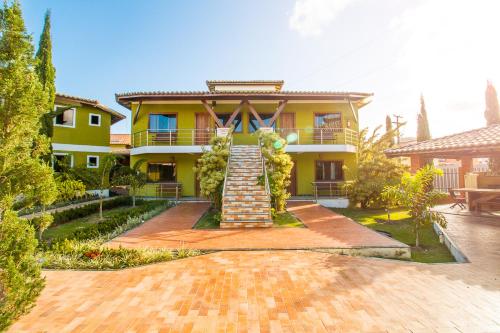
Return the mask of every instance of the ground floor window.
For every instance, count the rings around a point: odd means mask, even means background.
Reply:
[[[149,163],[147,173],[148,181],[153,182],[176,182],[176,163]]]
[[[52,162],[53,168],[55,172],[62,172],[66,169],[70,167],[73,167],[73,156],[69,154],[63,153],[57,153],[53,154]]]
[[[99,166],[99,156],[88,155],[87,158],[87,168],[98,168]]]
[[[316,173],[315,171],[316,177],[315,181],[339,181],[343,180],[343,169],[342,171],[343,161],[316,161]]]

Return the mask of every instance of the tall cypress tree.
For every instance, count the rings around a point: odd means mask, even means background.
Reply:
[[[47,139],[39,134],[40,119],[47,109],[47,99],[34,69],[35,62],[31,37],[27,34],[18,0],[14,0],[10,5],[5,1],[0,12],[0,222],[0,331],[5,330],[11,322],[27,311],[43,287],[43,280],[40,275],[40,267],[36,260],[35,254],[37,244],[33,228],[27,220],[18,218],[13,208],[13,203],[21,197],[23,201],[19,203],[47,205],[54,201],[57,194],[51,168],[40,160],[47,148]]]
[[[485,94],[485,101],[486,107],[484,115],[485,115],[487,126],[495,124],[500,124],[500,109],[496,90],[491,81],[488,80],[486,89]]]
[[[417,117],[417,142],[420,142],[425,141],[431,139],[431,137],[427,114],[425,103],[423,95],[421,95],[420,99],[421,105],[420,112]]]
[[[388,114],[386,117],[386,134],[387,132],[390,137],[389,139],[390,141],[390,145],[391,147],[395,145],[395,134],[392,127],[392,120]]]
[[[41,133],[50,138],[53,134],[53,121],[54,113],[53,113],[56,89],[55,84],[55,77],[56,71],[52,61],[52,51],[51,28],[51,16],[50,9],[46,11],[43,30],[39,42],[39,46],[36,55],[36,65],[35,69],[44,90],[48,97],[48,108],[47,113],[43,115],[42,120]]]

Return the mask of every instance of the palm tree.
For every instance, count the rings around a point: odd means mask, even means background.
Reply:
[[[117,175],[112,182],[116,185],[125,185],[129,187],[129,192],[132,197],[132,203],[134,208],[136,205],[136,199],[137,191],[143,187],[144,187],[147,182],[147,175],[141,171],[141,166],[148,161],[145,159],[140,159],[136,161],[132,167],[123,166],[118,170]]]

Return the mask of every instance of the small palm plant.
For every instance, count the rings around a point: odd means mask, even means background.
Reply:
[[[138,191],[146,185],[147,181],[147,175],[141,171],[141,166],[148,161],[145,159],[140,159],[134,163],[132,167],[124,166],[119,168],[116,175],[113,180],[113,185],[125,185],[129,187],[129,193],[132,198],[132,204],[134,208],[136,205],[136,198]]]

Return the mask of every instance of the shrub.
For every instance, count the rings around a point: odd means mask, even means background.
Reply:
[[[79,180],[67,179],[65,180],[61,179],[57,179],[56,183],[58,192],[58,201],[69,201],[74,199],[83,197],[85,194],[86,186]]]

